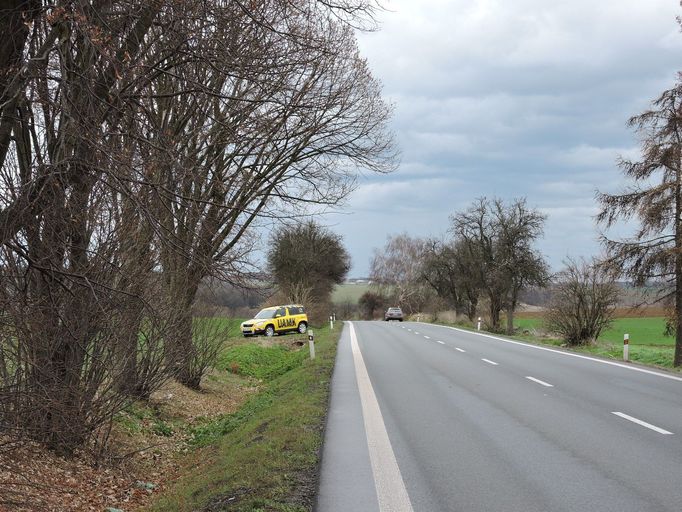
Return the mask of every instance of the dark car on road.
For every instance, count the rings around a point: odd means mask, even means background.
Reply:
[[[400,307],[390,307],[386,312],[384,317],[384,321],[397,320],[401,322],[403,321],[403,313]]]

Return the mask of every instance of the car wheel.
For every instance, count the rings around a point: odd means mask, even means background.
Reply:
[[[265,329],[265,336],[270,337],[274,336],[275,332],[274,326],[270,325],[268,325]]]
[[[300,322],[298,326],[298,331],[300,334],[304,334],[307,330],[307,326],[306,322]]]

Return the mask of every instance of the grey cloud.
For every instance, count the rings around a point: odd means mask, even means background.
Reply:
[[[382,247],[387,234],[406,231],[416,235],[438,235],[446,232],[449,214],[468,205],[482,195],[509,198],[527,196],[529,203],[547,213],[546,235],[541,247],[556,268],[567,255],[588,255],[600,252],[593,217],[596,212],[595,189],[615,191],[625,184],[614,161],[618,154],[637,157],[637,137],[624,125],[629,117],[647,108],[651,101],[675,81],[682,41],[675,16],[682,13],[674,0],[580,0],[555,2],[544,0],[400,0],[388,2],[381,32],[360,35],[360,48],[397,109],[393,125],[403,154],[401,167],[393,176],[368,176],[348,202],[350,215],[330,216],[328,221],[343,235],[354,258],[354,275],[366,274],[373,247]]]

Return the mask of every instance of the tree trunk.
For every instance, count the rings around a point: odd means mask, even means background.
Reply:
[[[512,306],[508,306],[506,310],[507,323],[506,332],[508,335],[512,335],[514,332],[514,307]]]
[[[140,391],[137,358],[139,342],[139,336],[142,319],[142,306],[136,301],[131,301],[131,304],[125,306],[126,310],[123,316],[127,323],[121,327],[121,334],[119,351],[122,362],[122,372],[121,379],[117,384],[119,391],[129,396],[137,398],[146,398],[140,395]]]
[[[678,171],[675,195],[676,204],[675,231],[675,296],[676,330],[676,339],[673,366],[678,367],[682,365],[682,217],[682,171]]]
[[[500,325],[500,314],[501,308],[496,299],[491,298],[490,303],[490,316],[491,328],[493,332],[498,332]]]
[[[172,312],[174,316],[175,332],[172,338],[172,346],[169,352],[171,359],[170,363],[176,368],[175,377],[182,384],[193,389],[199,389],[199,383],[201,375],[197,376],[193,370],[194,354],[194,346],[192,336],[192,306],[198,289],[199,279],[192,277],[175,281],[175,286],[171,288],[171,296]]]

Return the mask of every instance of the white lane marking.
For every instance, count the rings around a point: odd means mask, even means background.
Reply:
[[[446,344],[442,341],[438,340],[437,340],[437,343],[444,345]]]
[[[415,330],[414,334],[419,335],[420,333],[416,331]]]
[[[673,433],[638,419],[628,415],[621,412],[611,412],[615,415],[652,430],[664,435],[673,435]]]
[[[629,370],[643,373],[681,382],[682,378],[674,375],[667,374],[627,365],[611,361],[604,360],[578,354],[525,343],[499,337],[487,334],[446,326],[438,326],[440,327],[478,336],[489,338],[511,344],[522,346],[528,348],[555,353],[562,355],[591,361],[607,365],[623,368]],[[430,324],[434,326],[439,324]]]
[[[352,322],[349,322],[352,353],[354,361],[356,377],[360,396],[371,465],[375,483],[380,512],[414,512],[386,430],[380,408],[367,371]]]
[[[427,339],[432,339],[430,337],[425,335],[424,338]]]
[[[536,378],[530,376],[526,376],[525,378],[541,385],[547,387],[554,387],[553,385]]]
[[[484,358],[481,359],[481,360],[492,365],[497,365],[499,364],[495,362]]]
[[[466,351],[460,348],[454,348],[458,351],[462,353],[465,353]]]

